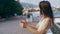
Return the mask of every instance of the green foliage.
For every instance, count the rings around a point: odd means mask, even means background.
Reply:
[[[0,16],[3,18],[9,17],[14,15],[14,13],[16,13],[20,15],[22,14],[22,11],[23,9],[21,5],[18,1],[12,0],[0,0]]]
[[[22,5],[18,2],[17,1],[15,7],[16,5],[16,11],[19,11],[15,13],[17,13],[17,15],[21,15],[22,13],[22,9],[23,11]]]
[[[51,28],[51,29],[53,33],[54,34],[60,34],[60,29],[54,24]]]

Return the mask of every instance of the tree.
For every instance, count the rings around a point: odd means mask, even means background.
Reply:
[[[0,0],[0,16],[3,18],[9,17],[14,15],[14,13],[16,13],[20,15],[22,14],[23,7],[22,7],[20,3],[14,0]]]
[[[16,10],[19,12],[15,12],[19,15],[23,14],[22,13],[22,9],[23,10],[22,6],[17,0],[15,7],[16,5]]]

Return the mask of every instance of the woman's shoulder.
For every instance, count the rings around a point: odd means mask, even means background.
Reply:
[[[51,18],[48,17],[43,20],[43,21],[48,23],[51,22]]]
[[[52,19],[48,17],[46,18],[44,19],[46,20],[50,20]]]

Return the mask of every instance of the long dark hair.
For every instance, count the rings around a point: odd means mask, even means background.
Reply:
[[[49,1],[41,1],[39,4],[40,11],[41,15],[47,16],[48,17],[52,19],[52,21],[54,21],[53,14],[53,12]]]

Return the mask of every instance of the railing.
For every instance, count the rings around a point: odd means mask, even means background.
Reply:
[[[53,17],[56,18],[60,18],[60,16],[58,17]]]

